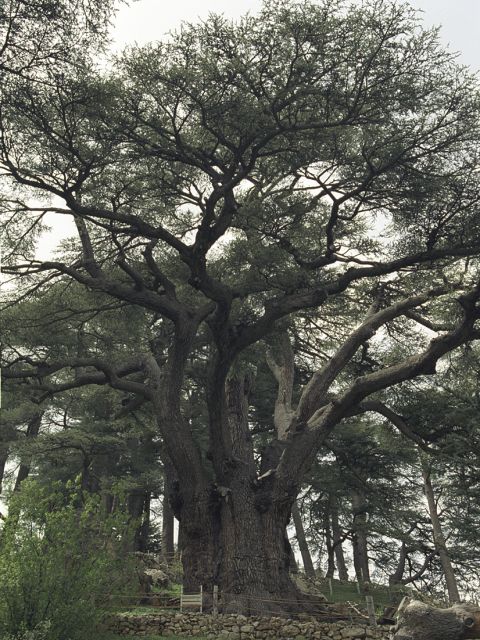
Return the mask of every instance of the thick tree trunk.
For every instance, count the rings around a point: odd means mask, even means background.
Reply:
[[[333,541],[339,580],[348,581],[349,577],[343,550],[343,533],[339,523],[338,508],[337,499],[335,495],[332,494],[330,504]]]
[[[286,533],[293,497],[283,505],[274,504],[268,490],[268,477],[262,489],[257,489],[256,470],[251,439],[248,428],[248,381],[243,375],[230,377],[227,383],[227,417],[232,438],[232,452],[231,467],[228,471],[228,488],[217,487],[221,495],[220,526],[220,557],[218,576],[226,611],[239,611],[252,614],[281,612],[290,607],[294,610],[298,605],[298,593],[289,575],[290,559],[290,547]]]
[[[461,602],[456,579],[443,532],[439,516],[433,488],[431,481],[431,469],[427,461],[422,461],[422,471],[425,495],[427,500],[430,518],[432,524],[435,547],[439,556],[445,578],[450,604]]]
[[[218,547],[218,531],[216,526],[218,506],[211,480],[205,468],[199,447],[192,434],[189,423],[182,414],[181,405],[185,367],[200,318],[177,308],[174,321],[175,336],[168,353],[167,364],[160,368],[155,352],[144,356],[144,364],[151,380],[152,398],[158,425],[162,437],[165,454],[175,470],[176,476],[169,493],[170,504],[175,516],[180,523],[182,540],[183,585],[186,593],[198,591],[201,584],[207,593],[213,588],[215,569],[215,551]]]
[[[370,582],[370,576],[368,558],[367,512],[366,501],[362,492],[355,490],[352,493],[353,533],[352,542],[354,566],[357,580],[361,586],[364,582]]]
[[[219,584],[216,580],[216,553],[219,545],[218,502],[214,491],[209,487],[182,487],[181,482],[177,481],[170,496],[170,502],[175,516],[179,522],[179,547],[181,551],[183,570],[183,585],[185,593],[197,593],[201,585],[205,593],[212,593],[214,584]]]
[[[198,545],[198,535],[195,542],[187,530],[201,516],[191,516],[201,503],[199,498],[187,509],[185,499],[185,518],[181,520],[184,563],[186,569],[185,554],[197,543],[197,558],[204,558],[209,541],[213,540],[211,555],[213,559],[213,584],[219,585],[222,610],[240,612],[246,614],[285,614],[304,610],[307,597],[300,593],[290,577],[291,550],[286,531],[296,494],[296,487],[292,487],[291,493],[274,496],[272,466],[276,466],[284,446],[280,443],[269,450],[267,469],[257,479],[257,471],[248,423],[248,402],[249,382],[245,375],[237,374],[227,379],[225,396],[220,400],[224,407],[212,407],[212,413],[228,423],[225,433],[223,460],[217,453],[213,462],[218,483],[211,490],[209,508],[206,512],[207,522],[198,530],[201,536],[209,526],[211,531]],[[193,570],[187,566],[190,575]]]
[[[315,571],[312,559],[306,538],[302,519],[299,507],[297,501],[295,501],[292,507],[292,516],[295,527],[297,541],[302,558],[304,570],[306,575],[311,578],[315,578]]]

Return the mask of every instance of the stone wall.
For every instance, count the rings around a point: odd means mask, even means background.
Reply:
[[[313,619],[300,621],[282,618],[248,617],[237,615],[214,615],[194,613],[163,612],[143,615],[119,614],[111,618],[108,625],[110,629],[120,635],[146,635],[150,634],[183,636],[187,637],[200,636],[211,639],[230,640],[268,640],[273,637],[283,640],[357,640],[369,638],[383,640],[387,640],[389,636],[389,627],[372,627],[344,621],[333,623],[324,623]]]

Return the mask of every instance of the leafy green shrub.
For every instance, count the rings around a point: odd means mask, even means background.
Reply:
[[[77,489],[56,487],[52,492],[31,482],[24,482],[20,493],[10,499],[8,516],[0,533],[0,637],[15,640],[82,640],[103,637],[98,625],[109,600],[109,594],[121,592],[129,577],[129,563],[125,561],[124,541],[128,539],[129,532],[123,515],[105,517],[96,498],[85,498]]]

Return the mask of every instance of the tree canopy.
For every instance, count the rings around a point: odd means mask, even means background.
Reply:
[[[215,14],[199,24],[186,24],[164,41],[129,48],[109,63],[98,62],[98,37],[87,47],[91,33],[99,34],[106,16],[94,3],[75,26],[85,38],[73,44],[62,19],[46,22],[53,31],[31,74],[11,65],[17,41],[5,35],[6,61],[0,99],[1,230],[5,246],[3,271],[11,280],[2,305],[3,377],[13,390],[22,387],[34,404],[80,398],[86,385],[104,385],[118,391],[126,412],[144,411],[154,429],[164,469],[170,469],[170,502],[181,526],[186,587],[220,584],[234,609],[247,611],[266,595],[295,594],[288,573],[291,558],[285,538],[291,510],[323,447],[336,447],[334,431],[349,425],[348,438],[365,455],[363,415],[380,415],[424,451],[431,447],[429,433],[394,410],[414,381],[428,389],[426,378],[445,366],[447,356],[478,338],[480,229],[478,156],[479,100],[477,79],[439,44],[437,31],[425,29],[410,6],[388,0],[368,0],[359,6],[340,0],[309,2],[267,0],[259,14],[233,22]],[[72,220],[77,233],[48,259],[39,259],[34,250],[47,213]],[[67,48],[59,66],[51,52],[57,41]],[[353,501],[365,501],[357,488]]]

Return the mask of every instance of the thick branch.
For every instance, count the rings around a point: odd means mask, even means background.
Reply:
[[[379,311],[371,310],[361,325],[353,331],[324,367],[313,375],[302,394],[296,414],[299,421],[305,421],[309,419],[315,409],[325,403],[325,396],[331,384],[348,363],[363,343],[372,337],[381,326],[399,316],[403,315],[409,310],[425,303],[430,299],[445,292],[444,288],[440,290],[434,290],[407,298]]]

